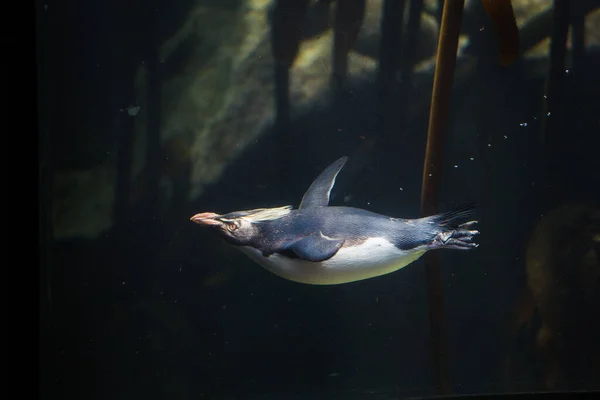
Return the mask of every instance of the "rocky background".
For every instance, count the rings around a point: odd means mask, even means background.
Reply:
[[[168,197],[168,186],[182,164],[191,163],[189,200],[197,199],[208,185],[218,180],[224,168],[251,143],[266,132],[274,119],[274,81],[272,73],[274,66],[270,50],[268,13],[273,1],[263,0],[231,0],[221,2],[189,1],[189,10],[179,16],[181,20],[175,31],[160,41],[159,59],[163,69],[160,136],[164,151],[163,158],[158,160],[164,173],[164,195]],[[57,158],[65,161],[65,166],[56,172],[54,194],[54,232],[57,239],[75,237],[96,237],[112,226],[116,162],[115,153],[110,122],[97,123],[100,114],[94,115],[83,98],[94,94],[87,77],[77,89],[83,94],[72,94],[74,105],[67,105],[66,119],[71,127],[67,139],[57,150]],[[330,87],[333,5],[326,8],[312,4],[306,23],[306,34],[292,71],[290,92],[295,116],[310,109],[330,107]],[[358,86],[372,85],[376,74],[382,6],[382,0],[369,0],[359,38],[349,60],[349,77]],[[421,82],[419,100],[408,105],[413,113],[427,114],[430,96],[438,30],[438,2],[431,0],[425,2],[415,69]],[[103,119],[117,119],[119,114],[135,109],[135,149],[133,172],[134,188],[143,191],[137,179],[144,168],[144,149],[147,115],[145,69],[143,60],[137,69],[134,98],[113,99],[111,103],[119,105],[101,115]],[[550,31],[534,37],[540,41],[525,52],[524,57],[532,62],[527,73],[542,79],[546,71]],[[518,26],[523,30],[538,16],[551,8],[551,0],[513,1]],[[459,51],[459,84],[473,73],[473,56],[464,54],[463,49],[469,44],[469,36],[465,34]],[[595,28],[600,22],[600,14],[596,10],[586,17],[586,46],[593,48],[600,44],[599,34]],[[465,24],[472,23],[469,19],[473,1],[467,1]],[[96,69],[107,68],[99,62]],[[484,31],[486,20],[479,23]],[[87,123],[96,126],[84,128]]]

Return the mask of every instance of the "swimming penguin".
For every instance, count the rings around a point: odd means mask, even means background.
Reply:
[[[239,211],[221,215],[209,212],[199,213],[191,217],[191,221],[214,229],[228,242],[238,248],[253,260],[276,275],[295,282],[318,285],[342,284],[367,279],[397,271],[416,260],[429,250],[444,248],[465,250],[477,247],[472,238],[480,232],[471,228],[478,222],[470,220],[474,207],[469,206],[427,217],[415,219],[394,218],[351,207],[328,206],[331,191],[339,172],[347,161],[347,157],[342,157],[330,165],[317,177],[303,197],[298,210],[290,206]]]

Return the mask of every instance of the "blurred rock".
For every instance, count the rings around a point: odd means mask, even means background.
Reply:
[[[273,92],[274,88],[268,17],[273,0],[202,1],[197,0],[176,32],[162,43],[160,54],[163,76],[161,137],[163,142],[172,141],[174,137],[184,135],[190,151],[178,152],[178,168],[165,167],[163,179],[189,162],[190,180],[189,200],[198,199],[207,185],[218,180],[223,170],[233,159],[270,126],[274,118]],[[85,235],[96,236],[111,225],[115,160],[108,156],[105,161],[89,169],[57,172],[55,204],[55,232],[57,238]],[[305,32],[306,39],[301,45],[299,54],[291,71],[291,89],[292,117],[309,109],[326,105],[330,100],[330,86],[332,35],[329,17],[309,14],[308,24],[315,24]],[[368,0],[366,18],[355,50],[349,54],[349,82],[374,82],[382,0]],[[437,0],[427,0],[425,4],[421,22],[422,42],[418,47],[418,60],[425,60],[416,66],[419,81],[432,80],[438,24],[433,16],[437,11]],[[140,107],[135,119],[134,181],[143,173],[145,164],[146,107],[145,68],[141,66],[136,78],[137,94],[135,105]],[[519,27],[523,28],[539,13],[551,6],[551,0],[514,0],[513,5]],[[473,63],[463,58],[460,49],[457,67],[457,82],[470,74]],[[598,21],[598,12],[588,15],[586,22],[589,38],[598,38],[598,29],[593,30],[593,21]],[[427,106],[431,95],[423,89],[422,100],[414,101],[410,113]],[[469,39],[462,36],[459,48],[463,48]],[[320,9],[331,13],[332,6]]]
[[[382,16],[382,12],[383,0],[371,0],[367,2],[365,17],[356,46],[356,51],[364,55],[377,59],[379,55],[379,47],[381,39],[380,28]],[[436,54],[437,44],[439,32],[438,22],[434,16],[426,12],[422,12],[421,17],[419,37],[419,42],[415,47],[416,51],[415,58],[416,63],[428,59]],[[404,17],[404,24],[406,28],[408,17],[408,10],[405,10]]]
[[[584,204],[565,204],[548,212],[535,228],[527,248],[526,265],[528,284],[541,317],[541,326],[537,333],[535,345],[546,389],[555,389],[574,377],[580,380],[577,384],[592,385],[600,378],[600,356],[597,341],[599,331],[594,321],[600,313],[600,266],[598,256],[600,233],[600,210],[592,205]],[[591,373],[589,377],[579,375],[576,371],[584,370]],[[584,354],[578,349],[584,349],[594,355]]]

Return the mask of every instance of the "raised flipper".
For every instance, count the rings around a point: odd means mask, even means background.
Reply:
[[[289,249],[298,256],[299,259],[316,262],[326,260],[335,255],[345,242],[343,239],[333,239],[325,236],[320,232],[317,232],[305,237],[291,245]]]
[[[349,157],[342,157],[331,164],[315,179],[303,197],[301,202],[299,208],[324,207],[328,205],[331,191],[335,183],[335,179],[342,168],[347,161]]]

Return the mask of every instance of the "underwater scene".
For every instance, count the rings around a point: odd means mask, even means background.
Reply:
[[[414,399],[597,393],[600,387],[600,2],[591,0],[167,0],[127,1],[36,0],[37,113],[39,145],[39,399],[259,399]]]

